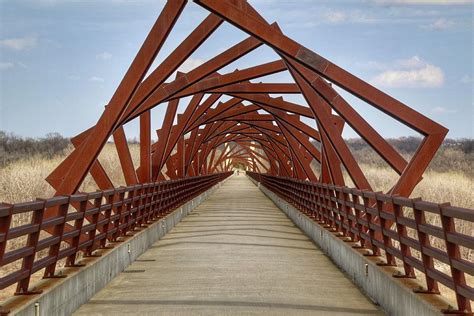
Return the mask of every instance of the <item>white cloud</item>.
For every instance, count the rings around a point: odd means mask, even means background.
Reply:
[[[33,37],[26,37],[22,38],[13,38],[0,40],[0,46],[2,47],[6,47],[6,48],[19,51],[26,50],[30,49],[36,46],[38,42],[37,38]]]
[[[417,68],[425,66],[426,64],[420,57],[415,55],[410,58],[406,59],[401,59],[396,61],[396,64],[404,68]]]
[[[461,78],[461,82],[465,84],[469,84],[474,82],[473,77],[469,75],[465,75]]]
[[[96,58],[102,60],[108,60],[112,58],[112,54],[107,52],[103,52],[101,53],[96,55]]]
[[[376,70],[378,71],[387,69],[387,65],[384,63],[377,61],[357,61],[353,63],[353,66],[359,68],[366,70]]]
[[[178,71],[186,73],[194,69],[204,63],[204,60],[200,59],[192,58],[188,58],[178,69]]]
[[[434,113],[443,114],[452,113],[456,113],[456,110],[448,109],[444,107],[438,106],[432,109],[433,114]]]
[[[393,63],[396,67],[387,69],[376,76],[370,82],[378,86],[387,87],[418,87],[433,88],[442,86],[444,79],[444,74],[441,68],[428,63],[417,56],[406,59],[398,60]]]
[[[450,28],[453,27],[455,23],[453,21],[445,19],[446,18],[439,18],[432,23],[428,25],[424,26],[424,28],[431,30],[445,30]]]
[[[80,76],[75,74],[72,74],[68,76],[68,79],[76,81],[76,80],[80,80]]]
[[[93,76],[89,78],[89,81],[94,82],[103,82],[105,81],[104,78],[95,76]]]
[[[404,59],[400,59],[388,62],[375,61],[359,62],[354,63],[355,66],[360,68],[379,71],[391,70],[395,68],[401,69],[420,68],[427,64],[423,59],[416,55],[409,58]]]
[[[439,87],[443,84],[444,78],[444,74],[440,68],[432,65],[427,65],[421,69],[411,70],[389,70],[382,73],[375,77],[372,81],[376,85],[388,87],[431,87],[429,88]]]
[[[8,62],[0,62],[0,70],[5,70],[10,69],[15,67],[14,63]]]
[[[348,18],[346,14],[342,12],[338,11],[329,11],[323,15],[324,20],[331,23],[340,23],[346,21]]]
[[[325,12],[321,15],[322,21],[333,24],[352,23],[372,23],[377,20],[370,16],[365,12],[357,10],[341,11],[329,10]],[[312,20],[315,17],[311,15],[307,17]]]
[[[286,1],[281,1],[287,5],[272,5],[268,10],[269,15],[286,24],[286,27],[297,28],[312,28],[327,24],[333,24],[337,25],[344,24],[382,24],[386,25],[399,24],[426,23],[425,24],[440,16],[441,10],[436,10],[432,8],[415,8],[408,6],[393,6],[380,11],[380,9],[369,6],[363,9],[357,9],[365,5],[355,7],[353,6],[348,6],[338,9],[332,9],[326,6],[317,5],[316,0],[309,0],[307,5],[302,6],[286,4]],[[350,3],[355,0],[339,0]],[[365,0],[365,2],[374,2],[371,0]],[[432,18],[429,20],[425,19],[428,17]]]
[[[410,5],[450,5],[469,4],[473,3],[473,0],[371,0],[374,2],[380,4],[389,4]]]

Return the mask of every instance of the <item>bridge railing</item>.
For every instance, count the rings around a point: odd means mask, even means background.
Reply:
[[[439,294],[438,282],[454,291],[459,312],[471,311],[470,301],[474,300],[474,288],[466,283],[466,274],[472,277],[474,273],[472,258],[474,247],[474,239],[472,235],[474,224],[474,210],[451,206],[447,204],[438,204],[425,201],[344,187],[248,172],[249,176],[288,202],[320,224],[350,240],[359,243],[359,247],[370,249],[372,255],[383,255],[387,261],[382,265],[403,266],[404,272],[393,276],[400,277],[415,278],[415,269],[422,273],[426,282],[426,289],[418,289],[417,292]],[[467,225],[468,229],[461,229],[461,225]]]
[[[2,274],[0,280],[0,290],[17,283],[16,294],[31,294],[28,288],[32,274],[44,269],[44,278],[56,277],[55,270],[60,260],[65,261],[65,266],[76,266],[77,253],[81,252],[86,256],[93,256],[93,251],[100,248],[105,248],[108,242],[116,242],[119,237],[129,234],[166,215],[181,205],[207,190],[230,175],[232,173],[220,173],[208,175],[118,188],[90,193],[54,197],[50,199],[14,204],[0,204],[0,270]],[[46,218],[44,214],[47,209],[55,208],[57,216]],[[28,218],[28,223],[20,222],[14,219],[23,216]]]

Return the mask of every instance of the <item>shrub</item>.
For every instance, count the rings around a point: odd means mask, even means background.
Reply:
[[[0,131],[0,167],[5,166],[15,161],[32,156],[43,156],[47,158],[52,158],[55,156],[63,154],[70,144],[69,139],[63,137],[57,133],[49,133],[43,138],[36,139],[30,138],[24,138],[11,134],[7,134],[6,132]]]

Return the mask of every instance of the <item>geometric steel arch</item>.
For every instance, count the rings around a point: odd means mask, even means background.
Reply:
[[[343,166],[358,189],[372,189],[364,174],[341,136],[345,123],[355,130],[400,176],[388,193],[409,196],[447,133],[445,128],[294,41],[284,35],[276,23],[269,25],[246,1],[236,0],[221,1],[201,0],[196,2],[211,12],[175,50],[145,79],[146,74],[185,6],[186,0],[168,1],[96,125],[73,138],[74,151],[46,178],[60,196],[76,193],[86,175],[90,173],[100,189],[111,189],[114,185],[97,158],[107,140],[112,136],[117,149],[125,181],[129,185],[229,170],[234,163],[241,163],[253,171],[339,185],[344,185]],[[359,114],[330,85],[335,84],[425,136],[424,140],[411,160],[407,161]],[[249,37],[187,73],[177,72],[175,80],[164,82],[225,20],[248,33]],[[219,70],[261,46],[266,45],[272,48],[281,59],[228,73],[220,73]],[[122,125],[135,119],[140,119],[140,165],[134,167]],[[151,108],[167,105],[161,129],[157,131],[158,142],[151,144]],[[289,72],[295,81],[288,83],[254,83],[250,80],[284,71]],[[307,104],[296,104],[271,94],[302,94]],[[179,102],[186,97],[192,97],[182,114],[177,114]],[[312,128],[301,120],[301,116],[314,119],[317,129]],[[316,173],[313,167],[316,162],[320,165],[320,172]],[[231,97],[226,102],[220,102],[223,96]]]
[[[59,195],[76,193],[87,173],[92,175],[99,188],[108,189],[114,186],[97,158],[108,138],[113,135],[125,180],[128,185],[228,170],[234,162],[242,163],[252,170],[277,175],[281,175],[344,186],[343,166],[358,189],[372,189],[341,135],[346,123],[375,150],[400,177],[388,193],[409,197],[442,142],[448,130],[284,35],[276,23],[269,24],[244,0],[213,1],[201,0],[194,1],[211,12],[181,44],[145,79],[146,74],[185,6],[187,0],[168,1],[145,41],[96,125],[72,139],[75,150],[46,178]],[[424,138],[414,156],[408,162],[334,89],[331,84],[337,85],[400,122],[422,134]],[[164,82],[225,20],[247,33],[249,37],[187,73],[178,72],[173,82]],[[266,45],[272,48],[281,59],[228,73],[220,73],[219,70],[262,45]],[[140,166],[134,167],[122,125],[135,119],[140,119]],[[165,117],[156,143],[151,144],[150,109],[167,104]],[[254,83],[250,80],[284,71],[289,72],[295,81],[288,83]],[[296,104],[270,94],[302,94],[307,104]],[[177,115],[178,104],[184,97],[192,97],[184,112]],[[317,130],[301,121],[300,116],[315,119]],[[320,173],[316,174],[312,165],[320,163]],[[226,102],[218,102],[224,96],[231,97]],[[314,146],[313,141],[319,142],[319,146]]]
[[[113,137],[126,185],[131,186],[169,179],[177,179],[228,171],[236,164],[244,164],[247,169],[260,174],[270,184],[270,178],[282,185],[291,181],[289,196],[299,187],[299,194],[292,197],[307,211],[315,213],[310,204],[317,204],[314,200],[307,203],[301,198],[316,187],[334,190],[346,197],[341,204],[336,194],[326,196],[329,212],[333,212],[335,203],[342,208],[348,205],[377,209],[380,218],[367,211],[356,211],[358,234],[370,235],[365,245],[371,246],[375,255],[378,248],[374,241],[390,246],[392,237],[384,234],[391,226],[394,215],[401,212],[401,205],[382,205],[381,195],[373,191],[363,172],[341,135],[346,123],[400,176],[383,198],[405,202],[419,181],[447,133],[447,129],[284,35],[276,23],[270,24],[245,0],[194,0],[211,13],[145,78],[147,73],[186,5],[188,0],[168,0],[161,13],[97,123],[71,140],[76,149],[45,179],[56,189],[56,195],[71,195],[76,193],[89,172],[99,188],[113,198],[114,184],[98,160],[98,156],[109,138]],[[334,89],[334,84],[424,136],[423,140],[409,162],[401,155]],[[247,38],[187,73],[176,71],[225,20],[248,34]],[[274,61],[226,73],[221,69],[263,45],[271,47],[279,58]],[[135,119],[140,122],[140,164],[136,167],[132,160],[123,125]],[[453,209],[446,215],[442,224],[445,241],[451,238],[461,245],[469,244],[463,237],[453,234],[452,223],[455,213],[468,218],[466,211]],[[152,144],[151,109],[161,106],[165,113],[161,128],[156,131],[159,140]],[[457,265],[450,264],[453,272],[448,282],[465,285],[464,274],[460,272],[471,268],[459,259]],[[250,81],[281,72],[289,72],[294,82],[270,83]],[[84,217],[96,226],[88,238],[92,238],[96,230],[103,234],[110,222],[110,215],[104,227],[96,224],[103,220],[104,215],[96,212],[93,217],[84,213]],[[460,309],[470,310],[470,303],[463,287],[455,292]],[[274,94],[301,94],[306,104],[290,102]],[[429,291],[437,292],[437,276],[433,277],[425,273]],[[62,210],[53,207],[45,209],[43,219],[58,216]],[[352,189],[344,188],[343,170],[346,170],[356,188]],[[178,114],[178,105],[190,96],[183,113]],[[386,252],[387,264],[393,264],[395,259],[392,253]],[[305,123],[301,117],[313,119],[316,129]],[[64,222],[61,230],[70,232],[74,229]],[[447,250],[449,258],[457,256],[454,250]],[[75,238],[78,244],[83,234],[81,229]],[[57,236],[51,225],[44,229]],[[53,275],[55,262],[47,273]],[[174,80],[165,82],[175,72]],[[27,288],[29,275],[25,284],[19,288]],[[289,177],[294,179],[284,179],[271,176]],[[348,192],[352,195],[352,200],[347,200]],[[421,251],[426,244],[420,241]],[[97,193],[97,202],[103,196]],[[403,234],[396,226],[398,236]],[[313,167],[318,164],[318,171]]]

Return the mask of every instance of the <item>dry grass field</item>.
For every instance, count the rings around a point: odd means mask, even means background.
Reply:
[[[51,197],[54,191],[44,179],[65,157],[66,153],[48,158],[37,155],[20,159],[0,168],[0,202],[13,203],[31,200],[38,197],[45,198]],[[425,174],[424,178],[413,192],[412,197],[420,197],[425,200],[439,203],[448,202],[459,207],[474,208],[474,177],[461,171],[452,170],[441,172],[430,168]],[[375,191],[386,191],[396,182],[397,174],[388,168],[361,162],[361,167],[367,176]],[[125,184],[116,152],[113,144],[107,144],[99,158],[101,163],[116,186]],[[86,193],[97,189],[93,180],[88,176],[80,189]],[[139,146],[131,144],[130,148],[135,165],[138,166],[139,154]],[[347,184],[351,186],[350,178],[346,176]]]
[[[441,203],[448,202],[456,206],[474,209],[474,194],[473,185],[474,175],[472,168],[474,160],[472,152],[466,153],[458,149],[444,148],[437,156],[425,174],[424,178],[413,192],[412,197],[420,197],[424,200]],[[64,159],[71,148],[67,146],[65,149],[48,155],[40,154],[28,154],[18,157],[0,166],[0,202],[14,203],[32,200],[38,197],[45,198],[51,197],[54,193],[53,189],[44,181],[45,177]],[[363,149],[353,151],[374,190],[386,192],[395,182],[397,178],[397,174],[383,164],[372,152]],[[107,144],[99,158],[101,163],[115,186],[125,185],[116,151],[113,144]],[[465,234],[474,235],[474,228],[472,223],[457,223],[456,229]],[[88,176],[81,187],[81,191],[86,192],[95,191],[97,188],[93,180]],[[139,146],[131,143],[130,148],[135,166],[138,166],[139,154]],[[474,260],[474,254],[471,250],[463,249],[463,257],[469,260]],[[15,288],[11,287],[0,293],[0,301],[9,296]],[[0,268],[0,277],[16,266],[11,266],[9,270],[5,267]],[[30,220],[27,218],[19,218],[15,225],[19,225]],[[450,274],[449,267],[439,264],[438,268]],[[427,219],[435,225],[440,225],[439,219],[433,218]],[[453,300],[453,294],[442,288],[443,293]],[[351,180],[346,175],[347,185],[351,186]],[[474,282],[473,278],[469,278],[468,283],[472,286]],[[437,247],[444,248],[445,244],[436,244]],[[38,274],[33,279],[38,279],[42,276]],[[12,243],[9,247],[15,247]]]
[[[57,167],[70,151],[70,147],[63,153],[49,158],[40,155],[36,155],[23,158],[10,163],[3,167],[0,167],[0,202],[14,203],[32,200],[38,197],[43,198],[51,197],[54,193],[53,188],[44,180],[55,167]],[[99,157],[100,162],[107,172],[115,186],[126,185],[121,171],[120,164],[115,148],[114,144],[107,144]],[[89,175],[81,186],[81,191],[86,192],[96,191],[97,187]],[[130,144],[130,149],[135,166],[139,166],[139,145]]]

